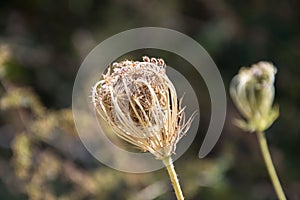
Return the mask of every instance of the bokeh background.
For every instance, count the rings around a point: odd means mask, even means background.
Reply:
[[[73,83],[78,69],[85,56],[99,43],[108,37],[125,30],[143,26],[154,26],[170,28],[185,33],[200,43],[209,53],[219,68],[227,91],[231,79],[241,66],[246,66],[261,60],[271,61],[278,67],[276,79],[276,103],[280,105],[280,117],[266,133],[273,159],[284,188],[289,199],[300,199],[300,109],[300,69],[299,65],[300,51],[300,2],[296,0],[263,1],[257,0],[238,1],[234,0],[169,0],[163,1],[141,0],[84,0],[64,0],[60,1],[42,0],[0,0],[0,109],[0,199],[6,200],[39,199],[53,200],[101,199],[150,199],[171,200],[175,198],[165,169],[145,174],[129,174],[116,171],[101,164],[88,153],[79,140],[73,123],[71,107]],[[210,103],[205,85],[199,85],[198,95],[201,112],[200,126],[196,139],[186,153],[175,163],[186,199],[194,199],[271,200],[276,198],[260,153],[255,135],[244,132],[232,125],[232,119],[239,116],[228,97],[228,109],[226,123],[221,137],[213,151],[205,158],[200,160],[197,155],[209,122],[210,112]],[[165,52],[151,51],[152,56],[160,56],[177,68],[181,60]],[[192,82],[195,77],[187,71],[184,76]]]

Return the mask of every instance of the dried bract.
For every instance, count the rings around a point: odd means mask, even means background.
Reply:
[[[95,108],[98,112],[111,126],[114,132],[121,138],[145,151],[148,151],[153,154],[159,159],[166,158],[176,151],[176,145],[181,138],[186,133],[190,126],[193,119],[194,115],[186,121],[185,116],[184,108],[181,107],[182,98],[178,100],[175,87],[166,75],[166,64],[162,59],[150,58],[144,56],[142,62],[126,60],[118,63],[114,63],[108,69],[107,73],[102,76],[101,80],[96,83],[92,89],[92,100]]]

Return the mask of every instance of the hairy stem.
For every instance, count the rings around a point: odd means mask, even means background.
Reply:
[[[173,187],[177,198],[179,200],[184,200],[183,194],[181,189],[177,175],[173,165],[172,158],[170,157],[168,157],[162,160],[167,169]]]
[[[280,200],[286,200],[286,198],[283,190],[278,177],[273,163],[271,157],[268,147],[264,132],[257,132],[257,135],[261,150],[266,166],[270,177],[274,188],[276,192],[279,199]]]

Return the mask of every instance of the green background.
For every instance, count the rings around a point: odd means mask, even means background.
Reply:
[[[4,69],[5,75],[1,74],[0,153],[0,199],[162,199],[175,199],[165,169],[145,174],[127,174],[113,170],[96,161],[83,147],[74,128],[71,111],[72,89],[77,71],[85,56],[99,43],[107,38],[124,30],[146,26],[155,26],[173,29],[189,35],[203,46],[214,60],[222,75],[227,92],[231,78],[236,74],[241,66],[247,66],[262,60],[270,61],[279,69],[276,78],[276,96],[275,101],[280,107],[280,116],[266,134],[272,156],[285,191],[289,199],[300,199],[300,126],[299,122],[300,82],[299,60],[300,56],[300,2],[296,0],[265,1],[253,0],[244,1],[228,0],[169,0],[165,1],[137,0],[106,0],[102,1],[90,0],[81,1],[77,0],[62,1],[40,0],[1,0],[0,5],[0,45],[8,45],[11,56],[0,69]],[[229,98],[226,122],[220,139],[211,153],[205,158],[200,160],[197,155],[210,119],[209,98],[203,81],[198,91],[201,114],[200,127],[196,138],[189,150],[175,164],[186,199],[255,199],[260,200],[277,199],[263,162],[255,135],[244,132],[232,125],[232,120],[240,116]],[[175,69],[186,63],[179,58],[166,52],[152,51],[132,52],[131,57],[140,60],[139,55],[160,56]],[[197,81],[190,71],[183,72],[187,80]]]

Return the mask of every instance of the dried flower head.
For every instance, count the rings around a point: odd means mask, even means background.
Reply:
[[[273,107],[274,95],[274,85],[275,75],[277,70],[272,63],[266,62],[260,62],[249,67],[242,67],[237,75],[233,79],[231,83],[230,89],[230,93],[234,103],[246,121],[241,120],[237,120],[236,124],[243,129],[249,131],[265,131],[268,127],[272,125],[279,115],[279,110],[277,106]]]
[[[193,119],[194,115],[185,122],[185,108],[181,107],[182,98],[178,100],[175,88],[169,79],[166,74],[166,64],[162,59],[150,58],[144,56],[142,62],[126,60],[118,63],[114,63],[108,69],[107,73],[102,76],[101,80],[96,83],[92,89],[92,99],[95,108],[98,112],[111,126],[113,130],[119,137],[132,144],[144,151],[148,151],[157,157],[157,159],[163,159],[170,156],[175,152],[176,145],[189,128]]]

